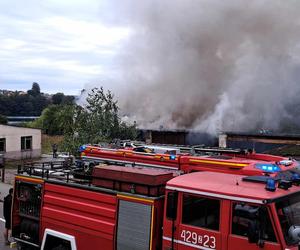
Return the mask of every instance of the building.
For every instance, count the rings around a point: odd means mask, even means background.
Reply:
[[[217,144],[218,138],[215,136],[204,132],[192,130],[176,129],[171,130],[163,129],[158,130],[152,129],[138,129],[138,139],[146,142],[147,143],[162,144],[166,144],[189,145],[200,145],[198,144],[209,146],[216,146]]]
[[[39,118],[39,116],[6,116],[6,117],[8,121],[7,125],[13,125],[17,126],[22,124],[23,123],[33,121]]]
[[[33,129],[29,128],[19,127],[4,125],[0,125],[0,154],[2,154],[6,160],[21,159],[25,159],[36,158],[41,156],[41,129]]]
[[[242,148],[246,148],[255,150],[257,152],[269,152],[277,148],[281,148],[293,145],[300,145],[300,135],[294,134],[284,134],[262,133],[257,134],[253,133],[241,133],[229,132],[225,132],[219,135],[219,147]]]

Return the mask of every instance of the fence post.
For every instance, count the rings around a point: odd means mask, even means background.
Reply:
[[[0,157],[1,157],[0,164],[2,167],[1,180],[4,184],[5,180],[5,158],[2,154]]]

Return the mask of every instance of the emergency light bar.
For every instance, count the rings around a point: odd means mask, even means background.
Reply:
[[[262,170],[263,172],[272,173],[280,172],[281,170],[282,169],[278,166],[274,164],[262,163],[257,163],[256,165],[255,163],[255,168],[258,169]]]
[[[86,145],[82,145],[79,147],[79,151],[82,152],[86,149]]]
[[[170,155],[169,159],[170,157],[170,160],[176,160],[176,155]]]

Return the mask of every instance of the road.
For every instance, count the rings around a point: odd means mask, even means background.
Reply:
[[[5,245],[5,243],[4,239],[3,234],[5,227],[5,222],[3,216],[3,201],[4,197],[8,194],[9,188],[13,186],[0,182],[0,201],[1,199],[0,206],[0,250],[6,250],[10,249],[9,247]]]

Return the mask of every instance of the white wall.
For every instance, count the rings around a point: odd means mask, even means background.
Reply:
[[[20,127],[8,126],[4,125],[0,125],[0,138],[6,138],[6,149],[5,156],[8,158],[12,158],[16,159],[27,158],[39,157],[41,154],[41,130],[37,129],[33,129]],[[21,137],[23,137],[24,136],[32,136],[32,150],[30,151],[21,151]]]

